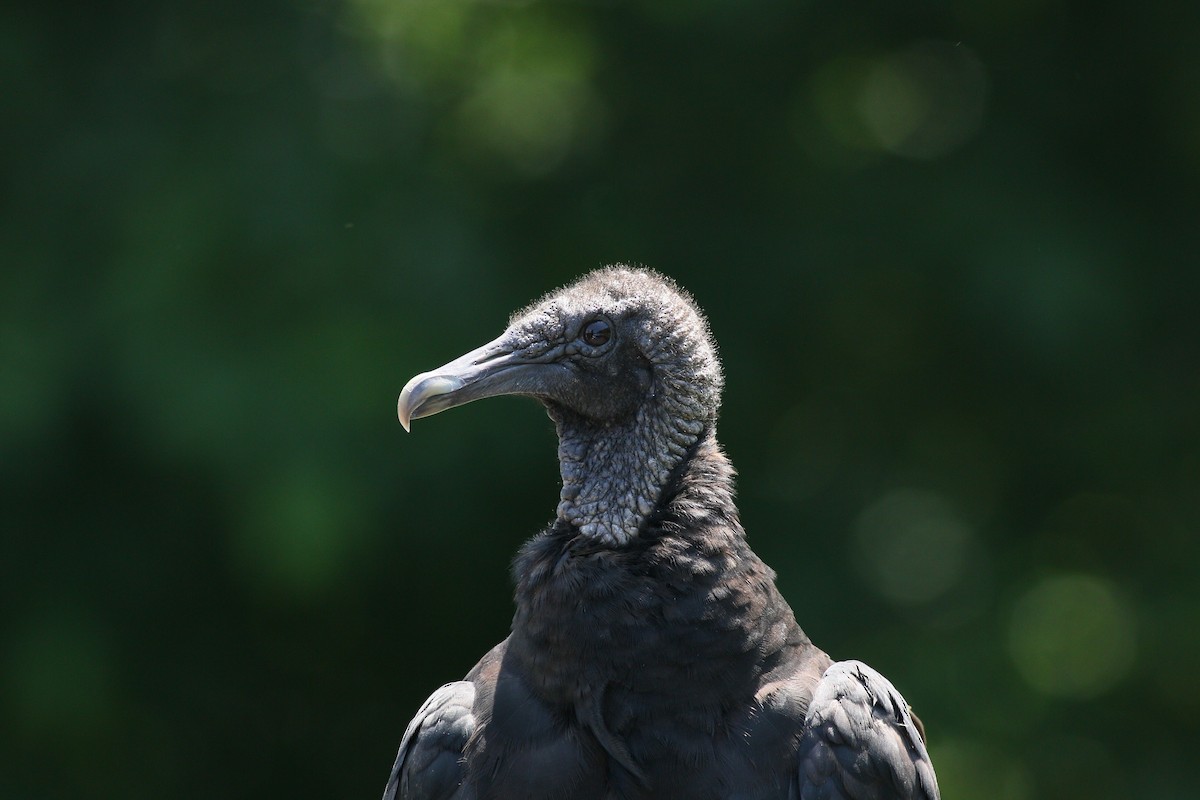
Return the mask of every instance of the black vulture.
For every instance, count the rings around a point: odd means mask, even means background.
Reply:
[[[690,296],[665,277],[648,270],[614,265],[594,272],[516,313],[501,337],[407,383],[397,402],[401,425],[480,398],[516,393],[540,400],[557,427],[562,484],[558,513],[546,529],[525,544],[513,564],[516,609],[510,633],[464,677],[435,691],[404,731],[384,800],[708,799],[907,798],[937,800],[939,792],[920,724],[890,681],[858,661],[834,662],[808,639],[774,585],[775,574],[748,546],[734,501],[733,469],[714,436],[723,376],[707,322]]]

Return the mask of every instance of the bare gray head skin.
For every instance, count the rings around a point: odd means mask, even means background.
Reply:
[[[671,472],[702,437],[712,435],[719,407],[723,376],[708,325],[691,298],[670,280],[652,271],[617,265],[596,271],[515,313],[503,335],[438,369],[415,376],[405,386],[398,400],[398,417],[407,431],[412,421],[484,397],[513,394],[535,397],[546,407],[558,430],[562,489],[557,516],[590,538],[616,547],[632,539],[655,506]]]

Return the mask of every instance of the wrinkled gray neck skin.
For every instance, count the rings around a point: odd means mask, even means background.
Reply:
[[[622,425],[571,424],[565,420],[559,420],[559,454],[562,488],[557,512],[559,519],[579,528],[580,532],[605,544],[620,546],[635,537],[644,520],[654,509],[673,469],[679,464],[704,431],[706,423],[698,409],[660,396],[642,406],[631,421]]]
[[[563,483],[557,513],[559,519],[576,527],[585,535],[610,546],[619,546],[636,537],[644,520],[654,509],[671,474],[703,435],[715,427],[723,380],[714,345],[706,323],[687,296],[670,294],[657,306],[652,305],[640,325],[635,345],[651,366],[651,383],[635,413],[622,420],[592,420],[563,409],[550,409],[558,429],[560,469]],[[645,304],[644,294],[637,301]]]

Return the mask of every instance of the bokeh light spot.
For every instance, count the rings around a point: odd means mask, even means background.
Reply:
[[[877,140],[886,149],[897,150],[920,128],[930,111],[931,99],[924,85],[894,60],[886,60],[877,64],[869,72],[859,95],[858,111]]]
[[[905,489],[888,494],[864,510],[858,518],[854,532],[857,563],[861,565],[868,584],[890,600],[905,605],[923,604],[935,599],[956,585],[966,571],[969,547],[975,534],[955,513],[941,496],[933,492]]]
[[[604,105],[593,85],[597,50],[592,33],[572,21],[571,14],[544,14],[533,11],[528,2],[479,2],[475,0],[416,1],[396,3],[385,0],[353,0],[354,18],[363,38],[375,40],[387,76],[405,91],[438,104],[451,105],[436,132],[461,156],[500,162],[524,177],[539,177],[551,172],[573,154],[595,143],[604,128]]]
[[[975,134],[983,119],[986,95],[986,81],[983,66],[970,50],[961,44],[930,41],[918,43],[878,61],[868,74],[859,94],[857,108],[868,128],[882,148],[895,154],[911,158],[932,159],[952,152]]]
[[[810,83],[811,105],[830,136],[842,146],[852,150],[884,151],[907,158],[932,159],[951,153],[971,138],[980,129],[986,105],[987,85],[985,69],[977,57],[963,44],[922,40],[900,50],[871,57],[838,57],[815,72]]]
[[[532,176],[545,174],[560,164],[587,130],[594,130],[599,117],[599,104],[590,89],[566,77],[503,69],[481,81],[472,95],[459,110],[458,125],[460,139],[466,144],[503,157],[520,173]]]
[[[1012,612],[1008,637],[1009,651],[1017,670],[1030,686],[1048,695],[1067,698],[1085,699],[1099,695],[1110,689],[1128,673],[1136,653],[1135,621],[1129,606],[1110,582],[1091,575],[1064,575],[1045,579],[1020,597]]]

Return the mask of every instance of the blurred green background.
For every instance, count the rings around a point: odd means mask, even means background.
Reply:
[[[691,290],[711,317],[729,376],[720,434],[738,469],[745,526],[810,635],[835,657],[860,657],[886,672],[924,716],[946,798],[1192,798],[1200,665],[1200,4],[974,0],[923,2],[385,0],[10,4],[0,14],[4,206],[0,221],[0,471],[5,517],[0,576],[0,797],[377,797],[405,724],[431,689],[462,674],[508,629],[511,554],[552,516],[558,495],[553,430],[535,403],[501,398],[421,422],[408,437],[394,419],[395,396],[407,379],[499,334],[510,311],[597,265],[623,259],[663,269]]]

